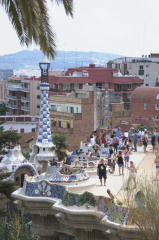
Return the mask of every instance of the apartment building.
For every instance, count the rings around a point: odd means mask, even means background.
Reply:
[[[25,78],[19,78],[13,77],[9,80],[8,81],[4,80],[3,79],[0,83],[0,87],[1,101],[6,102],[7,102],[8,111],[8,115],[35,115],[39,114],[40,102],[40,91],[39,87],[40,79],[34,78],[29,78],[23,79]]]
[[[89,67],[70,68],[66,72],[65,77],[50,76],[49,78],[50,86],[51,91],[58,92],[64,92],[73,91],[77,89],[82,89],[83,85],[93,85],[97,87],[99,89],[114,89],[115,91],[115,95],[123,98],[124,105],[126,109],[130,109],[130,99],[132,91],[143,84],[143,80],[138,77],[126,76],[122,76],[118,69],[107,68],[103,67],[95,67],[95,64],[90,64]]]
[[[149,56],[146,55],[140,58],[134,57],[129,57],[119,58],[114,60],[113,63],[108,63],[108,66],[114,68],[118,69],[121,73],[123,75],[131,76],[135,76],[138,77],[144,81],[143,86],[147,86],[154,87],[159,86],[159,55],[158,53],[154,54],[152,52]]]
[[[78,89],[73,92],[64,93],[60,95],[59,94],[55,95],[50,95],[50,110],[51,128],[52,134],[63,134],[67,136],[68,143],[70,144],[70,150],[79,149],[80,145],[80,141],[82,141],[94,131],[99,127],[109,128],[113,122],[112,115],[111,113],[113,104],[123,104],[121,97],[116,97],[114,91],[115,90],[109,90],[99,89],[94,86],[87,85],[83,85],[83,89]],[[115,124],[121,123],[119,116],[114,123]],[[113,111],[114,113],[114,106]]]

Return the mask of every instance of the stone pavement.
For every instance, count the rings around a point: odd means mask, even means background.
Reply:
[[[125,176],[119,176],[118,167],[116,164],[115,174],[107,174],[107,179],[106,186],[100,186],[100,182],[97,176],[97,179],[96,188],[93,190],[91,192],[96,195],[108,196],[106,192],[108,188],[109,189],[110,189],[114,195],[117,195],[121,200],[123,191],[122,187],[127,183],[127,181],[129,174],[129,170],[125,168],[124,171]],[[146,154],[143,153],[143,147],[138,147],[138,152],[132,152],[132,153],[129,159],[133,161],[137,169],[137,178],[143,175],[144,174],[148,174],[149,177],[153,177],[151,176],[155,174],[155,165],[154,163],[155,155],[156,154],[152,153],[152,147],[150,144],[147,148],[148,153]]]

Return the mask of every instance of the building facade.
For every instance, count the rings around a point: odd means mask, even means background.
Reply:
[[[117,104],[124,106],[122,102],[122,97],[116,97],[114,90],[109,90],[99,89],[94,86],[84,85],[83,84],[83,88],[70,93],[68,93],[61,95],[50,95],[50,110],[51,126],[52,134],[66,134],[68,143],[71,145],[69,150],[79,149],[81,141],[85,140],[87,136],[88,136],[99,127],[107,128],[111,127],[113,122],[112,107]],[[120,122],[119,116],[114,124],[119,124]],[[114,112],[114,106],[113,109]]]
[[[95,67],[95,64],[90,64],[89,67],[72,68],[67,70],[65,76],[66,77],[62,77],[50,76],[49,79],[51,90],[55,92],[63,92],[74,91],[78,89],[82,89],[82,86],[87,84],[88,85],[93,85],[100,89],[115,89],[115,95],[118,96],[122,97],[123,101],[125,105],[125,108],[130,108],[130,99],[132,91],[143,84],[143,80],[137,77],[123,76],[121,75],[117,69],[106,68],[102,67]]]
[[[39,87],[40,79],[32,78],[27,78],[27,79],[12,77],[12,79],[8,80],[9,81],[4,80],[0,82],[0,87],[1,101],[3,102],[7,102],[8,111],[8,115],[35,115],[39,114],[40,102],[40,91]]]
[[[142,88],[138,88],[132,93],[131,100],[131,106],[132,122],[135,123],[141,122],[141,119],[145,119],[159,120],[159,87],[140,87]]]
[[[113,64],[111,64],[112,67],[117,69],[120,70],[121,74],[124,75],[129,75],[138,77],[144,81],[143,86],[148,86],[152,87],[159,86],[159,54],[149,54],[151,55],[141,57],[143,58],[131,57],[127,57],[115,59]]]

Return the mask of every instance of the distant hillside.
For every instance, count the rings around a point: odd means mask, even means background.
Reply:
[[[98,66],[105,66],[105,65],[108,61],[123,56],[109,53],[94,52],[70,51],[58,51],[57,55],[54,61],[51,61],[51,68],[57,70],[57,69],[61,70],[70,68],[74,67],[87,66],[91,62],[95,63]],[[19,69],[30,68],[34,70],[38,70],[39,68],[38,63],[43,60],[43,55],[41,51],[37,50],[29,51],[30,50],[25,50],[12,54],[0,56],[0,69],[12,69],[17,70]]]

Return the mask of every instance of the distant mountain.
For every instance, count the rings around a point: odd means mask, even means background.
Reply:
[[[94,63],[98,66],[105,66],[105,65],[108,61],[123,56],[109,53],[95,52],[71,51],[58,51],[54,61],[51,61],[51,68],[55,70],[61,70],[71,68],[73,67],[88,66],[90,62]],[[36,70],[40,69],[38,63],[43,60],[43,56],[42,52],[36,49],[36,50],[31,51],[27,50],[25,50],[12,54],[0,56],[0,69],[12,69],[16,70],[28,68],[31,69]]]

